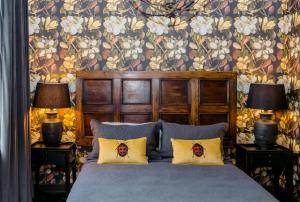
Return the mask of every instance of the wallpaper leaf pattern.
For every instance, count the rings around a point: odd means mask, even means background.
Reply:
[[[239,99],[238,106],[243,109],[238,117],[238,125],[239,131],[238,142],[253,142],[253,125],[255,117],[248,108],[243,110],[250,82],[275,83],[284,83],[287,90],[300,88],[300,66],[299,62],[300,40],[299,33],[300,15],[297,11],[300,3],[296,1],[263,0],[249,1],[245,0],[229,1],[223,1],[215,0],[211,1],[201,0],[195,6],[201,13],[187,22],[179,18],[156,17],[146,18],[133,8],[126,0],[29,0],[29,16],[31,83],[31,91],[34,92],[35,86],[38,81],[56,82],[69,82],[71,93],[75,93],[75,71],[80,70],[91,71],[95,70],[118,71],[182,71],[186,70],[195,71],[237,71],[239,75],[238,83]],[[298,113],[292,113],[296,118]],[[169,26],[175,22],[176,26]]]
[[[188,22],[183,18],[176,18],[156,17],[146,18],[142,15],[126,0],[29,0],[29,35],[31,84],[30,88],[33,96],[36,84],[40,81],[53,82],[68,82],[73,100],[75,95],[75,72],[79,70],[92,71],[97,70],[116,71],[238,71],[238,115],[237,120],[238,132],[237,143],[248,143],[254,141],[253,130],[253,125],[259,114],[258,110],[245,109],[245,104],[250,83],[280,83],[284,84],[289,94],[295,89],[300,88],[300,15],[300,0],[199,0],[193,8],[200,11],[198,16],[193,18]],[[300,131],[299,102],[290,95],[290,111],[282,113],[275,113],[279,122],[280,134],[277,142],[286,146],[290,146],[294,151],[300,151],[299,142]],[[64,137],[68,140],[75,140],[75,114],[73,110],[59,111],[64,120],[65,133]],[[31,114],[32,124],[32,139],[39,139],[39,127],[44,111],[33,109]]]

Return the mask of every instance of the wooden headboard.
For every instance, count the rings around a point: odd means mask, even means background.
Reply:
[[[135,123],[148,122],[162,120],[184,124],[205,125],[220,122],[229,122],[229,131],[225,138],[225,145],[232,146],[236,143],[236,72],[111,72],[95,71],[91,72],[81,71],[77,73],[76,96],[77,136],[77,144],[90,147],[92,139],[92,134],[90,128],[90,119],[96,119],[100,121],[131,122]]]

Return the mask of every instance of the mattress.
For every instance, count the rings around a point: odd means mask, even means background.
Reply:
[[[205,166],[183,165],[173,165],[169,162],[152,162],[147,165],[97,165],[95,161],[89,161],[84,166],[72,188],[66,202],[161,202],[215,202],[219,201],[242,202],[254,202],[258,201],[262,202],[277,201],[274,197],[256,182],[232,164],[226,164],[223,166]]]

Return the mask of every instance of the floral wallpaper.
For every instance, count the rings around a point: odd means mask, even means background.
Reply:
[[[300,66],[299,62],[300,40],[299,34],[300,14],[296,11],[300,8],[299,1],[275,0],[261,0],[253,1],[241,0],[213,1],[199,0],[193,7],[201,12],[189,21],[184,18],[151,17],[147,19],[126,0],[29,0],[29,15],[31,92],[34,92],[35,86],[38,81],[56,82],[69,82],[73,99],[75,94],[75,71],[80,70],[91,71],[95,70],[118,71],[185,71],[237,71],[239,75],[238,82],[239,108],[238,123],[238,142],[253,142],[253,123],[259,113],[244,108],[250,82],[275,83],[284,83],[288,93],[292,89],[300,88]],[[299,129],[292,123],[296,124],[299,111],[292,111],[281,118],[281,134],[288,135],[299,135]],[[74,113],[71,109],[67,111],[64,123],[70,135],[74,129]],[[33,110],[32,117],[39,117],[32,120],[32,133],[38,136],[38,122],[42,113]],[[279,136],[279,142],[283,144],[287,141],[283,136]],[[293,102],[291,108],[296,109],[299,103]],[[285,127],[288,121],[291,128]],[[299,146],[295,147],[296,151],[300,150]]]
[[[250,83],[280,83],[285,85],[289,100],[290,110],[286,112],[279,112],[275,114],[279,122],[280,132],[277,142],[299,152],[300,132],[299,103],[292,95],[294,89],[300,88],[300,13],[300,0],[199,0],[193,7],[200,13],[189,21],[182,17],[171,18],[163,17],[153,17],[147,18],[135,9],[134,5],[125,0],[29,0],[29,24],[30,70],[31,92],[33,97],[36,83],[40,81],[53,82],[68,82],[72,96],[73,102],[75,95],[75,72],[79,70],[92,71],[97,70],[116,71],[238,71],[238,111],[237,122],[238,130],[237,143],[250,143],[254,141],[253,130],[254,121],[258,118],[259,111],[244,108]],[[75,140],[75,114],[73,109],[58,111],[64,119],[65,134],[62,140],[69,141]],[[31,109],[32,140],[36,141],[39,137],[40,124],[43,117],[44,110]]]

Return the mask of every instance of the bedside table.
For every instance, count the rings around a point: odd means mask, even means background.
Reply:
[[[56,147],[47,147],[43,142],[36,142],[31,147],[31,156],[32,168],[35,173],[35,183],[34,187],[35,191],[35,196],[39,196],[40,191],[51,194],[56,193],[65,193],[68,195],[71,187],[70,178],[70,172],[72,169],[72,173],[73,183],[74,183],[76,179],[76,157],[75,155],[76,147],[75,143],[62,143]],[[61,185],[62,184],[39,184],[40,179],[39,175],[40,167],[43,165],[51,165],[55,165],[64,169],[66,176],[65,184]]]
[[[250,176],[252,175],[256,168],[261,167],[271,167],[274,175],[274,191],[273,195],[282,200],[285,201],[292,197],[293,177],[293,155],[291,151],[281,146],[277,145],[269,149],[261,149],[255,145],[251,144],[238,144],[236,152],[236,165]],[[282,193],[279,183],[279,178],[283,173],[286,178],[286,189],[285,193]]]

